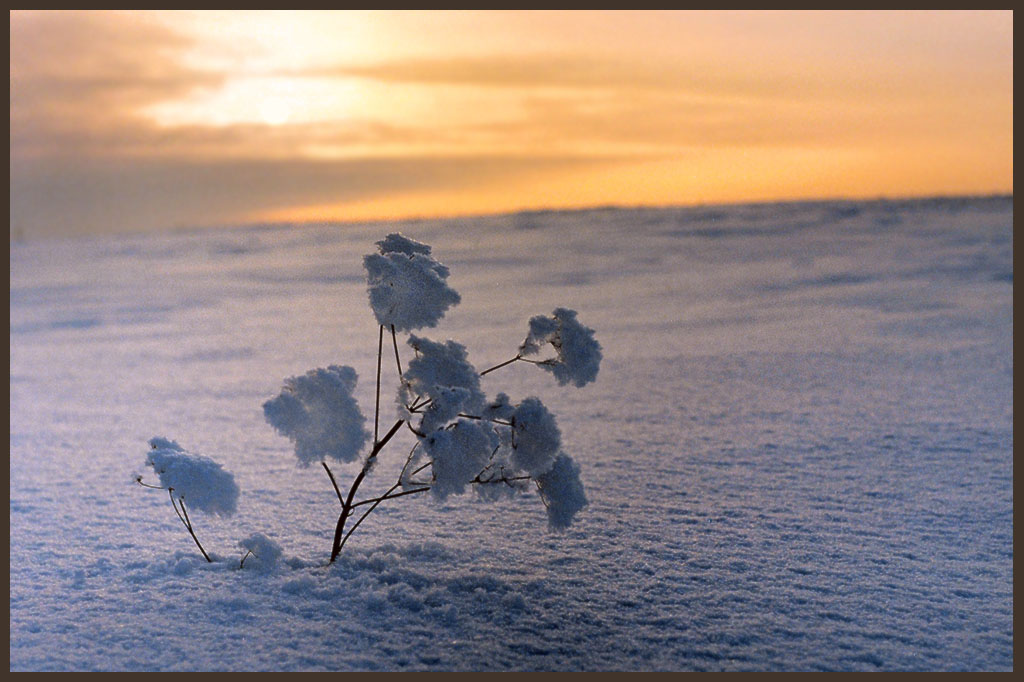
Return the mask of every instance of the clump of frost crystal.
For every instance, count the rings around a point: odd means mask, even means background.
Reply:
[[[560,434],[553,415],[546,408],[539,399],[531,397],[524,400],[516,408],[511,416],[514,443],[511,463],[515,468],[520,469],[535,477],[550,471],[560,447]]]
[[[240,566],[264,571],[273,569],[282,555],[282,550],[279,544],[262,533],[257,532],[238,542],[238,546],[247,552],[240,562]]]
[[[158,476],[162,487],[170,490],[173,499],[186,500],[189,506],[216,515],[227,516],[235,513],[239,494],[239,489],[232,474],[211,458],[186,451],[175,441],[160,437],[153,437],[149,442],[151,449],[147,455],[146,464],[152,467]]]
[[[352,367],[331,365],[326,368],[317,368],[302,375],[286,379],[281,394],[263,404],[265,418],[278,432],[292,440],[295,445],[295,454],[302,466],[329,458],[345,462],[355,461],[370,435],[364,427],[365,419],[353,395],[357,381],[357,374]]]
[[[412,240],[396,232],[377,242],[379,253],[366,255],[363,261],[367,274],[369,301],[378,323],[386,327],[394,327],[394,331],[409,331],[423,327],[434,327],[450,306],[457,305],[461,300],[459,294],[447,285],[449,269],[430,256],[431,249],[428,245]]]
[[[559,453],[550,470],[535,479],[547,509],[549,525],[552,529],[564,529],[570,525],[575,514],[588,504],[579,476],[580,472],[579,466],[567,454]]]
[[[437,431],[423,438],[421,442],[426,453],[432,460],[433,481],[431,487],[433,494],[439,499],[444,499],[450,494],[461,494],[467,485],[472,482],[486,465],[489,457],[496,445],[492,430],[474,421],[460,419],[449,428]]]
[[[412,335],[407,342],[416,352],[403,376],[402,384],[399,391],[398,401],[404,412],[418,399],[430,401],[421,421],[420,429],[432,429],[442,427],[461,412],[478,413],[485,401],[485,396],[480,388],[480,376],[468,361],[466,348],[455,341],[449,340],[443,343]]]
[[[588,383],[596,380],[602,356],[601,347],[594,337],[594,331],[577,321],[577,311],[565,308],[556,308],[551,316],[534,316],[529,322],[529,335],[520,347],[521,355],[537,354],[544,345],[549,344],[556,350],[557,357],[537,363],[542,367],[553,373],[561,386],[571,383],[578,387],[582,387]]]

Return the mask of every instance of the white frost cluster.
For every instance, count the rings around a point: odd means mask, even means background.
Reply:
[[[534,355],[546,344],[550,343],[557,353],[557,358],[539,365],[553,373],[561,386],[571,383],[580,388],[596,379],[602,357],[601,347],[594,337],[594,331],[578,322],[576,318],[578,312],[564,308],[556,308],[551,317],[543,316],[534,316],[529,323],[529,334],[519,349],[522,355]]]
[[[423,327],[434,327],[450,306],[457,305],[461,300],[459,294],[447,285],[449,270],[430,255],[431,247],[394,232],[377,243],[379,253],[366,255],[363,260],[367,273],[369,299],[378,323],[385,326],[393,325],[396,331],[409,331]]]
[[[263,404],[265,419],[280,433],[295,443],[295,454],[301,465],[305,466],[330,457],[344,462],[355,461],[370,435],[364,427],[365,420],[353,395],[358,376],[352,367],[332,365],[326,368],[317,368],[303,375],[286,379],[281,394]]]
[[[553,416],[538,398],[531,397],[522,401],[512,414],[511,419],[514,436],[514,445],[510,463],[516,468],[536,477],[550,470],[560,447],[560,433]]]
[[[536,479],[547,510],[549,526],[554,529],[564,529],[570,525],[575,514],[588,504],[579,476],[580,468],[567,454],[559,453],[550,470]]]
[[[418,397],[426,397],[433,401],[433,414],[429,409],[425,414],[421,423],[421,430],[439,428],[463,411],[478,415],[485,401],[485,396],[480,388],[479,376],[475,369],[468,361],[465,347],[455,341],[437,342],[412,335],[407,342],[418,354],[411,360],[403,376],[403,384],[398,397],[399,405],[408,405]]]
[[[427,454],[432,460],[433,481],[431,491],[439,499],[444,499],[450,494],[460,494],[471,481],[486,467],[489,457],[497,445],[496,436],[490,427],[468,419],[460,419],[449,428],[437,431],[427,436],[421,441]]]
[[[282,550],[279,544],[265,535],[257,532],[238,542],[239,547],[252,553],[241,562],[245,569],[269,570],[275,567],[282,554]]]
[[[188,507],[223,516],[231,515],[236,511],[239,489],[234,480],[233,475],[212,459],[202,455],[187,452],[175,441],[155,436],[148,442],[151,447],[146,462],[158,475],[162,487],[173,489],[172,495],[187,502]]]
[[[443,428],[460,414],[468,403],[474,398],[471,391],[462,387],[436,386],[431,394],[432,398],[431,402],[425,410],[419,426],[420,431],[426,433]]]

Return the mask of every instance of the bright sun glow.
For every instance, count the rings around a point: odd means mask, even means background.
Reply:
[[[188,126],[225,126],[251,124],[281,125],[344,121],[359,104],[359,90],[352,80],[279,77],[240,77],[228,79],[221,88],[200,90],[185,98],[158,102],[142,112],[163,127]]]

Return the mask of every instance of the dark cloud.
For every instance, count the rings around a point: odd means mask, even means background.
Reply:
[[[130,231],[185,226],[203,226],[236,221],[240,215],[318,203],[360,200],[405,192],[436,189],[469,191],[545,172],[616,164],[622,160],[613,157],[543,158],[494,156],[462,158],[446,157],[328,161],[248,159],[209,161],[154,159],[94,159],[86,157],[57,166],[46,160],[25,161],[11,179],[11,234],[78,234],[86,232]]]

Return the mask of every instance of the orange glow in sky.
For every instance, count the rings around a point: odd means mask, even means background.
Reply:
[[[99,12],[11,12],[11,233],[53,234],[276,220],[362,220],[617,204],[635,206],[813,198],[1012,193],[1012,12]]]

